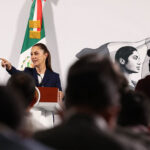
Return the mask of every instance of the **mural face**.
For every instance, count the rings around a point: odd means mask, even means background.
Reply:
[[[106,56],[110,56],[110,58],[114,61],[112,62],[116,62],[119,64],[121,71],[123,71],[124,74],[128,80],[131,87],[134,88],[139,79],[143,78],[149,74],[150,74],[149,70],[150,70],[149,65],[150,67],[150,59],[148,55],[147,56],[148,51],[150,48],[150,38],[146,38],[146,39],[136,42],[110,42],[100,46],[100,47],[96,49],[86,48],[80,51],[76,56],[77,57],[80,59],[80,57],[81,57],[88,54],[100,54]]]
[[[141,65],[139,53],[136,51],[134,51],[133,54],[132,54],[128,57],[128,61],[125,66],[126,70],[127,70],[134,73],[138,73],[140,70],[140,65]]]

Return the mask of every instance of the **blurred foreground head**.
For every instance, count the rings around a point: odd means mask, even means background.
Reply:
[[[142,93],[150,99],[150,75],[147,76],[143,79],[139,80],[136,86],[135,90]]]
[[[17,92],[23,96],[23,99],[21,100],[25,100],[22,102],[24,103],[26,108],[30,106],[34,98],[35,92],[35,83],[32,77],[32,76],[29,75],[29,74],[22,72],[18,72],[20,73],[13,74],[10,78],[7,83],[7,86],[13,89],[13,90]]]
[[[8,87],[2,86],[0,86],[0,124],[5,125],[10,128],[14,130],[17,130],[22,120],[24,113],[23,108],[24,108],[20,100],[20,99],[19,95],[17,95],[11,91]]]
[[[65,100],[66,109],[68,109],[72,107],[78,107],[87,108],[93,111],[94,112],[102,112],[107,108],[110,106],[118,106],[119,104],[120,91],[121,91],[127,86],[127,82],[123,75],[119,72],[118,67],[113,64],[109,58],[104,58],[98,55],[88,55],[75,62],[70,68],[68,73]]]
[[[122,108],[119,114],[118,120],[118,124],[121,126],[125,127],[138,127],[143,126],[147,127],[149,125],[150,119],[149,115],[150,113],[150,102],[147,98],[146,96],[141,93],[139,93],[131,90],[125,93],[121,100],[121,108]],[[138,128],[136,128],[137,131]]]

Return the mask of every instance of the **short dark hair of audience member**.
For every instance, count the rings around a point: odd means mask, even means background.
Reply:
[[[86,108],[96,113],[102,112],[108,110],[106,109],[112,106],[118,107],[119,105],[119,88],[123,78],[126,81],[123,75],[118,71],[117,70],[114,65],[110,60],[109,58],[103,58],[98,55],[90,55],[82,58],[73,64],[70,69],[68,75],[67,81],[67,85],[65,97],[65,103],[66,109],[68,109],[74,107],[81,108],[82,109]],[[114,114],[113,113],[113,110],[110,115]]]
[[[0,124],[3,124],[14,130],[17,130],[22,120],[24,113],[23,108],[24,108],[20,100],[20,99],[19,95],[17,95],[11,91],[8,87],[2,86],[0,86]]]
[[[122,96],[121,103],[121,109],[122,107],[120,114],[119,112],[118,120],[118,124],[123,127],[134,127],[143,126],[148,127],[149,122],[150,106],[150,102],[143,94],[133,91],[128,91],[127,93]]]
[[[135,88],[135,90],[142,93],[150,99],[150,75],[147,76],[143,79],[139,80]]]
[[[115,61],[119,63],[117,64],[119,64],[122,71],[124,72],[133,73],[137,73],[139,72],[141,63],[140,64],[139,54],[137,53],[137,49],[131,46],[124,46],[126,47],[122,47],[118,50],[117,51],[115,55]],[[133,59],[135,59],[134,61],[132,60],[133,61],[132,64],[131,63],[128,67],[127,64],[130,63],[128,58],[130,58],[128,57],[134,53],[135,52],[136,52],[135,56],[138,57]]]
[[[22,72],[18,72],[20,73],[17,73],[11,76],[7,83],[7,86],[15,90],[17,91],[15,92],[19,92],[24,98],[23,100],[25,100],[24,103],[26,108],[32,105],[34,99],[35,91],[35,83],[32,77],[32,76],[29,75],[29,74]]]

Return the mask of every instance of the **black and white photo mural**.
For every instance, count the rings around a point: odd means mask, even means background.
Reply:
[[[76,57],[80,59],[80,57],[84,56],[88,54],[100,54],[106,56],[110,56],[113,62],[117,62],[120,67],[121,70],[124,74],[128,80],[129,84],[130,87],[133,88],[135,87],[139,79],[143,78],[147,75],[150,74],[150,38],[146,38],[142,40],[135,42],[109,42],[95,49],[90,48],[86,48],[82,49],[79,53],[76,54]]]

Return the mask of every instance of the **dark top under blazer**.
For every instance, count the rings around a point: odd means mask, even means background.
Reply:
[[[55,87],[59,88],[60,91],[62,91],[61,85],[60,81],[59,74],[56,73],[51,71],[52,70],[46,69],[42,82],[39,84],[38,79],[38,74],[35,68],[32,68],[26,67],[23,72],[25,72],[29,74],[34,78],[36,86],[39,87]],[[10,75],[17,73],[17,72],[21,72],[21,71],[16,69],[16,68],[12,66],[12,69],[11,70],[7,70],[9,74],[12,74]]]

